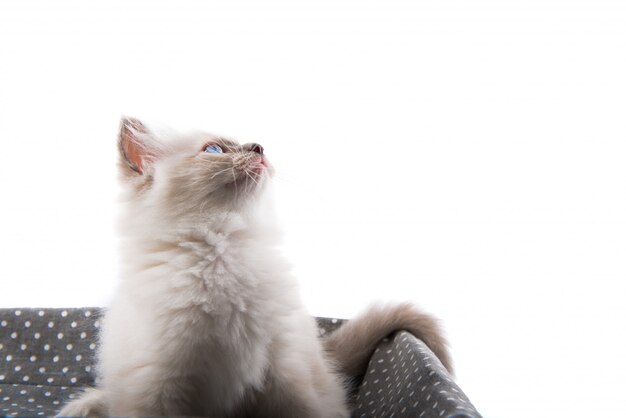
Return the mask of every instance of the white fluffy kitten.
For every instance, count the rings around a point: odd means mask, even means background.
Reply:
[[[99,359],[100,385],[64,407],[59,416],[200,416],[223,417],[349,417],[346,378],[359,378],[377,341],[396,329],[407,329],[423,339],[450,370],[445,343],[432,319],[409,305],[374,308],[323,340],[318,339],[316,324],[304,308],[288,266],[277,251],[278,233],[272,219],[268,188],[272,169],[259,144],[242,144],[202,133],[163,141],[151,133],[136,119],[123,119],[119,139],[121,177],[126,188],[125,213],[121,227],[123,242],[123,279],[105,316]]]

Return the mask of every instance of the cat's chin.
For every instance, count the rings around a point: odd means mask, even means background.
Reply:
[[[232,181],[223,185],[223,190],[230,200],[236,205],[242,203],[249,198],[256,196],[262,193],[270,177],[270,174],[267,168],[257,168],[253,171],[249,171],[238,173],[233,181]]]

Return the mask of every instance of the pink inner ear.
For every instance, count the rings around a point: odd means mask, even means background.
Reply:
[[[129,159],[132,164],[134,169],[140,173],[138,174],[143,174],[143,164],[141,150],[140,148],[132,138],[124,141],[124,151],[126,155],[127,159]]]
[[[140,174],[143,174],[146,159],[147,148],[143,142],[143,138],[138,137],[138,134],[145,134],[148,132],[144,125],[138,120],[131,118],[126,118],[122,120],[120,134],[120,149],[124,155],[122,155],[130,169]]]

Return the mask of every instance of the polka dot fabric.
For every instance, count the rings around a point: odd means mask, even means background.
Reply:
[[[462,391],[454,382],[441,363],[427,346],[408,332],[398,332],[381,342],[370,360],[366,373],[353,400],[354,407],[352,418],[396,417],[401,418],[417,417],[422,418],[480,418],[481,416]],[[346,321],[341,319],[317,318],[319,334],[322,337],[340,327]]]
[[[72,309],[0,309],[0,416],[54,416],[65,402],[79,394],[83,388],[95,385],[94,362],[101,317],[101,310],[97,308],[76,308]],[[480,417],[465,395],[452,381],[439,362],[425,345],[408,333],[402,331],[390,339],[382,341],[371,359],[368,370],[354,401],[356,407],[352,418],[369,417]],[[344,320],[320,318],[318,322],[321,337],[341,326]]]
[[[0,416],[53,416],[67,399],[71,398],[83,387],[94,384],[94,360],[101,313],[98,309],[84,308],[80,309],[0,309]]]
[[[407,332],[398,332],[388,339],[382,341],[371,358],[366,374],[361,384],[355,401],[356,407],[352,414],[353,418],[378,417],[462,418],[480,417],[480,415],[462,391],[454,382],[441,363],[425,344]]]

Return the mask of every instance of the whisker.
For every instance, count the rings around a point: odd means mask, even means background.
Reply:
[[[234,166],[231,167],[233,176],[233,181],[235,188],[235,197],[237,200],[238,194],[238,190],[237,179]]]
[[[248,178],[253,181],[257,186],[258,184],[258,182],[256,178],[256,174],[252,172],[247,168],[245,168],[244,171],[247,177]]]
[[[233,169],[233,167],[231,166],[217,172],[212,175],[209,180],[215,179],[214,178],[222,173],[223,173],[229,170]]]

